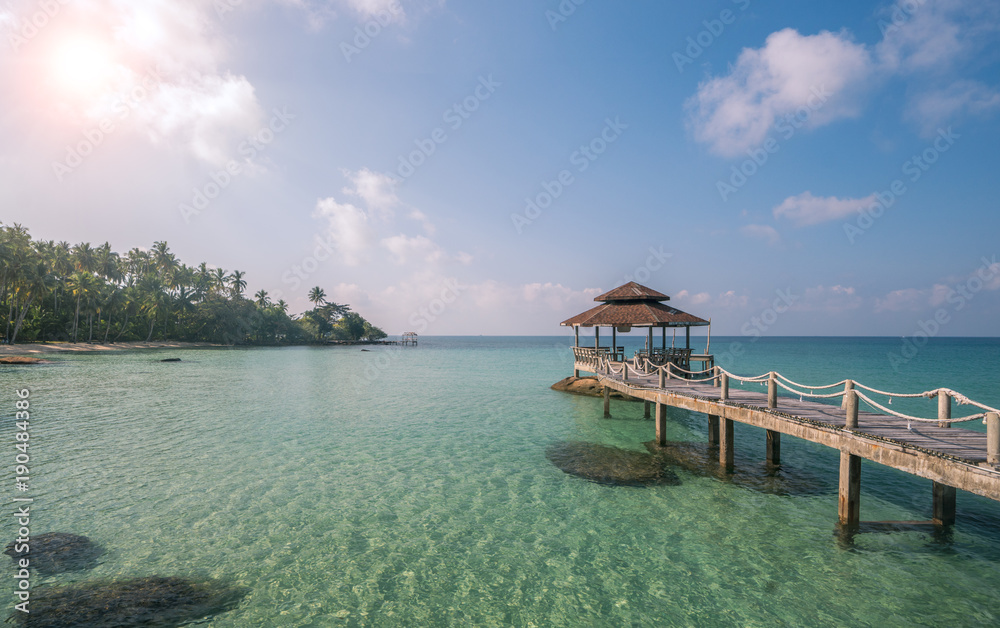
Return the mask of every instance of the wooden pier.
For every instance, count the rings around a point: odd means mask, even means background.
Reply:
[[[848,533],[861,529],[860,511],[861,459],[867,459],[932,481],[933,524],[947,527],[955,522],[956,488],[1000,501],[1000,415],[996,409],[979,404],[945,388],[909,396],[937,397],[937,418],[902,418],[896,414],[859,411],[859,404],[878,408],[871,389],[849,380],[825,386],[802,387],[774,372],[751,378],[740,378],[716,366],[699,373],[685,372],[669,364],[663,366],[641,359],[614,361],[605,353],[591,349],[575,348],[574,371],[595,372],[604,388],[604,416],[610,416],[610,390],[647,402],[655,405],[656,442],[665,444],[667,406],[703,413],[708,417],[708,442],[719,447],[719,464],[728,471],[733,468],[733,433],[736,422],[766,430],[766,449],[762,454],[769,464],[780,464],[781,435],[790,435],[840,451],[839,522]],[[951,408],[953,399],[976,409],[972,419],[986,421],[987,433],[952,427],[950,423],[971,418],[952,419]],[[729,387],[732,378],[767,386],[766,393]],[[811,400],[807,397],[839,400],[840,406]],[[778,396],[779,386],[792,392],[795,396]]]

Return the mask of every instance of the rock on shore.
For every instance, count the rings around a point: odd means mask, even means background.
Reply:
[[[603,387],[599,383],[596,376],[580,377],[570,376],[550,386],[553,390],[594,397],[599,397],[603,398]],[[624,399],[633,400],[633,398],[626,396],[619,392],[612,390],[610,396],[614,399]]]

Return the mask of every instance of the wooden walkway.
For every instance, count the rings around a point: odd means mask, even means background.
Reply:
[[[630,371],[627,381],[620,374],[603,367],[597,375],[605,389],[605,414],[609,412],[609,392],[613,390],[656,405],[657,442],[665,444],[666,405],[708,414],[709,443],[719,446],[720,466],[733,469],[733,422],[743,423],[767,430],[766,461],[780,465],[780,435],[785,434],[834,448],[841,452],[839,520],[847,529],[858,529],[860,522],[860,459],[865,458],[932,481],[934,524],[951,525],[955,518],[955,489],[962,489],[1000,502],[1000,465],[987,463],[987,434],[958,427],[941,427],[933,423],[913,423],[908,427],[906,419],[868,412],[858,412],[857,428],[848,427],[848,413],[838,405],[777,395],[774,407],[769,407],[768,393],[727,387],[727,398],[722,400],[722,386],[681,379],[666,379],[661,389],[659,374],[646,374]],[[574,368],[585,371],[595,372],[593,363],[577,361]]]

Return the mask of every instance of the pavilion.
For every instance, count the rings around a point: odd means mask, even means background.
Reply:
[[[610,353],[614,361],[624,360],[624,354],[618,355],[617,332],[628,333],[635,327],[648,329],[646,349],[642,354],[658,364],[670,360],[682,368],[689,369],[691,358],[698,358],[704,364],[710,361],[712,356],[705,355],[691,356],[690,328],[711,325],[708,321],[665,304],[671,297],[634,282],[630,282],[594,298],[602,304],[562,322],[560,326],[573,326],[575,333],[574,351],[580,363],[581,351],[588,354]],[[685,328],[685,345],[683,349],[671,347],[669,351],[666,342],[666,328]],[[595,327],[595,344],[593,349],[581,348],[579,342],[580,327]],[[610,348],[600,346],[600,327],[611,327],[612,341]],[[654,347],[654,328],[660,328],[662,332],[661,348]],[[579,369],[575,368],[574,376],[579,376]]]

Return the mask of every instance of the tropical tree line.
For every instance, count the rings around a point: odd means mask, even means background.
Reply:
[[[204,262],[193,268],[179,261],[164,241],[155,242],[150,250],[134,248],[123,255],[113,251],[108,243],[95,247],[87,243],[73,244],[32,239],[23,225],[0,226],[0,309],[6,317],[2,337],[5,343],[52,341],[77,342],[103,342],[169,340],[231,344],[289,344],[309,342],[380,340],[387,335],[347,306],[327,301],[325,292],[317,286],[308,295],[314,307],[301,315],[289,315],[286,301],[273,301],[264,289],[248,298],[245,272],[210,267]]]

